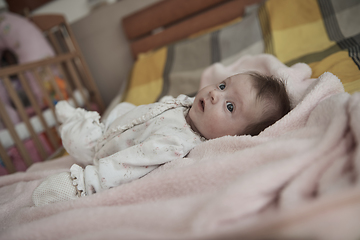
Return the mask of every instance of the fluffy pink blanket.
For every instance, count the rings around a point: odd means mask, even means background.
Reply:
[[[360,239],[360,189],[359,185],[360,155],[358,144],[360,140],[360,93],[350,95],[345,93],[339,79],[331,73],[325,73],[317,79],[310,79],[311,69],[303,63],[287,67],[268,54],[253,57],[245,57],[228,67],[217,64],[204,71],[202,84],[248,68],[280,76],[287,79],[295,108],[282,119],[256,137],[244,136],[232,137],[228,136],[209,141],[193,149],[187,158],[173,161],[162,166],[139,180],[81,199],[38,207],[32,206],[31,195],[35,187],[48,175],[67,170],[73,162],[70,156],[53,161],[35,164],[25,172],[0,177],[0,239],[187,239],[350,239]]]

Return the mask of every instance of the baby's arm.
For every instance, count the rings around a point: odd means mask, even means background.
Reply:
[[[191,149],[190,145],[186,144],[184,139],[177,136],[165,135],[157,135],[155,134],[142,143],[128,148],[118,152],[112,155],[100,158],[96,166],[89,165],[83,170],[77,166],[73,166],[71,172],[73,178],[76,178],[75,183],[78,184],[78,190],[83,191],[88,195],[126,183],[142,177],[162,164],[185,156]],[[106,152],[106,148],[105,150],[99,152],[100,156]]]
[[[59,129],[60,135],[62,139],[63,146],[69,154],[75,158],[77,163],[84,165],[92,164],[92,162],[94,155],[94,147],[97,141],[103,134],[107,127],[116,119],[122,116],[134,108],[135,108],[135,105],[124,102],[117,105],[110,113],[108,117],[104,122],[104,124],[99,122],[100,116],[96,111],[89,111],[79,108],[74,108],[65,101],[60,101],[56,106],[56,113],[57,117],[62,124]]]
[[[186,123],[176,121],[178,118],[165,117],[160,119],[164,123],[157,128],[149,128],[148,136],[141,135],[141,138],[146,138],[140,143],[127,148],[115,148],[119,146],[118,141],[123,142],[129,140],[130,145],[134,144],[132,132],[135,129],[130,129],[126,132],[120,133],[123,139],[120,139],[118,135],[111,139],[107,139],[102,147],[96,153],[94,165],[88,165],[85,169],[75,164],[73,166],[67,174],[55,175],[52,179],[44,181],[34,192],[34,202],[55,202],[64,200],[64,198],[71,199],[80,194],[82,195],[95,193],[142,177],[160,165],[178,158],[184,157],[193,147],[201,142],[200,138],[194,134]],[[59,187],[59,178],[60,178],[66,188],[70,190],[66,198],[62,191],[58,191]],[[76,192],[70,187],[74,183],[78,185]]]
[[[77,198],[81,196],[90,195],[142,177],[162,164],[175,159],[179,157],[183,157],[184,149],[179,143],[176,138],[164,138],[162,135],[159,139],[155,136],[150,140],[138,145],[131,147],[105,158],[100,159],[97,165],[87,165],[85,169],[76,164],[71,167],[69,172],[63,172],[59,174],[53,175],[46,179],[34,190],[32,198],[35,206],[42,206],[48,204]],[[164,141],[165,139],[170,141]]]
[[[74,157],[77,163],[85,165],[92,164],[94,152],[93,146],[94,147],[98,139],[102,136],[104,129],[103,124],[99,122],[100,116],[97,112],[93,111],[87,111],[83,109],[79,108],[75,109],[65,101],[59,101],[56,106],[56,114],[59,120],[62,124],[59,129],[60,134],[62,141],[63,146],[70,155]]]
[[[110,156],[101,158],[95,165],[90,165],[86,166],[85,170],[81,167],[75,164],[71,167],[70,172],[65,172],[52,176],[41,183],[35,190],[33,194],[33,201],[36,206],[40,206],[56,202],[74,199],[80,196],[89,195],[142,177],[160,165],[175,159],[183,157],[194,147],[193,138],[184,138],[170,132],[169,135],[159,134],[155,134],[142,143],[118,152]],[[106,149],[99,154],[104,154]]]

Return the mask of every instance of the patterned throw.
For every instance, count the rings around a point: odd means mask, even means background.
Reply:
[[[231,64],[242,56],[250,54],[271,53],[288,66],[301,62],[307,63],[313,70],[312,77],[317,78],[327,70],[340,78],[347,92],[352,93],[360,90],[360,14],[360,2],[356,0],[269,0],[263,4],[249,7],[243,18],[217,30],[184,40],[157,50],[148,52],[140,55],[134,66],[128,88],[122,101],[130,102],[137,105],[151,103],[166,95],[176,96],[180,94],[194,95],[198,88],[201,75],[205,68],[216,62],[220,62],[226,66]]]

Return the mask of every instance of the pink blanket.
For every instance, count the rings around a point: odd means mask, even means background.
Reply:
[[[353,95],[345,94],[340,80],[331,73],[325,73],[318,79],[309,79],[309,68],[302,64],[289,68],[267,55],[260,55],[257,62],[245,61],[256,69],[271,67],[272,74],[283,74],[292,90],[293,102],[296,106],[289,114],[257,136],[224,137],[209,141],[193,149],[187,158],[173,161],[162,166],[139,180],[81,199],[38,207],[32,207],[31,195],[34,188],[48,175],[67,170],[73,162],[72,157],[66,157],[49,162],[35,164],[26,172],[0,177],[0,239],[207,239],[330,239],[360,239],[360,189],[359,185],[360,155],[358,144],[360,140],[360,92]],[[226,67],[219,65],[210,67],[207,71],[216,71],[221,68],[222,73],[241,70],[243,58],[232,66]],[[204,78],[203,82],[212,80]],[[299,94],[294,86],[298,86]]]

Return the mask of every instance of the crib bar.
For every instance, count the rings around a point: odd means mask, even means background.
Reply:
[[[21,73],[20,72],[18,76],[19,78],[21,83],[28,97],[31,104],[40,120],[41,123],[48,137],[53,148],[56,149],[59,147],[58,140],[57,142],[56,137],[52,131],[50,131],[50,129],[47,124],[42,113],[42,112],[35,99],[35,97],[30,87],[23,74]]]
[[[204,10],[217,5],[220,3],[229,0],[193,0],[189,1],[178,0],[174,0],[170,1],[161,1],[148,7],[131,14],[122,19],[123,24],[123,28],[125,33],[129,40],[132,40],[150,33],[154,29],[172,24]]]
[[[56,120],[56,127],[60,126],[59,125],[59,123],[56,117],[54,104],[53,103],[48,94],[46,88],[45,90],[44,84],[39,75],[37,71],[35,70],[30,71],[32,72],[35,77],[36,80],[46,101],[47,101],[54,116]]]
[[[166,30],[153,35],[150,35],[143,38],[135,41],[131,43],[131,49],[135,58],[136,58],[139,53],[147,51],[151,49],[156,49],[171,43],[188,37],[192,34],[211,27],[228,22],[243,15],[245,6],[249,4],[250,0],[235,0],[226,2],[222,5],[214,9],[211,9],[200,14],[189,18],[177,24],[169,26]],[[184,1],[177,0],[172,2],[179,2],[184,5]],[[164,1],[160,3],[167,2],[171,2],[169,1]]]
[[[87,109],[91,109],[90,106],[89,101],[84,92],[84,90],[80,80],[78,76],[71,60],[67,60],[69,61],[66,61],[66,65],[69,70],[70,74],[72,77],[76,86],[80,92],[81,95],[84,101],[85,105]]]
[[[56,53],[57,53],[57,55],[61,54],[62,52],[61,48],[55,36],[54,37],[54,33],[50,30],[48,31],[47,32],[47,33],[49,37],[49,39],[51,43],[54,48]]]
[[[72,52],[76,51],[76,47],[74,45],[72,40],[71,40],[67,26],[68,25],[64,25],[60,27],[60,30],[64,38],[66,44],[70,52]]]
[[[102,113],[105,111],[105,106],[100,95],[98,88],[95,84],[95,81],[87,81],[87,82],[89,85],[91,90],[90,93],[90,97],[93,96],[94,96],[94,100],[97,104],[99,109],[99,112]],[[85,74],[86,79],[92,78],[93,77],[89,74],[90,72],[87,66],[83,64],[82,64],[81,66],[86,70],[82,72]],[[80,58],[80,61],[83,63],[84,63],[84,60]]]
[[[76,55],[80,60],[82,68],[80,70],[84,69],[84,73],[87,84],[89,84],[90,95],[95,97],[94,99],[98,106],[101,114],[105,110],[105,106],[102,99],[99,91],[92,76],[91,77],[90,71],[82,54],[81,53],[80,48],[76,41],[73,41],[76,39],[71,29],[65,20],[64,16],[58,15],[40,15],[36,16],[31,16],[30,18],[41,30],[46,32],[50,30],[53,23],[57,24],[67,46],[69,48],[70,54],[77,53]],[[58,49],[61,53],[61,49]],[[64,55],[66,54],[61,54]]]
[[[66,20],[65,20],[64,16],[55,14],[48,14],[50,15],[45,14],[43,15],[41,15],[29,16],[29,19],[33,22],[43,31],[47,31],[54,27],[54,26],[63,24]]]
[[[30,122],[29,118],[21,101],[11,83],[9,77],[4,77],[3,80],[5,86],[18,111],[18,112],[25,124],[34,142],[36,148],[40,155],[41,155],[42,159],[46,159],[47,155],[45,151],[42,147],[42,145],[39,137]]]
[[[17,72],[22,72],[34,69],[38,67],[41,67],[45,65],[49,65],[59,63],[71,59],[78,57],[78,54],[74,53],[67,53],[49,59],[45,59],[40,61],[34,62],[29,63],[16,66],[11,66],[4,68],[0,70],[0,77],[8,76],[11,75],[19,73]]]
[[[14,165],[11,160],[8,156],[6,151],[0,142],[0,155],[3,162],[7,171],[9,172],[7,173],[14,173],[16,170]]]
[[[105,108],[100,93],[92,77],[73,34],[63,15],[35,15],[28,18],[45,34],[45,38],[54,50],[55,56],[49,56],[45,58],[22,64],[7,66],[0,69],[1,90],[7,91],[5,103],[0,98],[0,116],[6,132],[1,132],[7,138],[1,139],[0,146],[0,159],[9,174],[17,171],[17,165],[13,161],[12,157],[8,155],[9,151],[15,150],[26,166],[30,166],[35,160],[30,154],[33,150],[37,151],[40,158],[44,160],[48,158],[49,152],[48,147],[55,150],[61,148],[61,140],[56,129],[60,124],[56,116],[55,100],[67,100],[77,107],[84,107],[91,110],[94,102],[101,114]],[[16,125],[10,115],[9,111],[16,111],[16,120],[20,115],[21,124]],[[34,146],[32,150],[28,147],[28,139]],[[47,144],[43,142],[43,136],[49,140]],[[19,93],[17,85],[22,88]],[[13,77],[17,76],[14,83]],[[23,96],[27,99],[23,102]]]
[[[1,100],[0,103],[0,116],[1,116],[3,121],[16,145],[21,155],[24,160],[26,165],[29,166],[32,164],[32,160],[30,159],[30,155],[25,146],[18,135],[11,120],[8,115],[4,105]]]
[[[72,42],[69,34],[67,30],[65,25],[63,25],[59,29],[65,41],[67,48],[68,51],[72,52],[76,51],[76,50]],[[80,79],[87,79],[84,69],[82,66],[81,60],[77,59],[74,59],[74,63],[77,70],[80,75]],[[82,83],[86,85],[87,83],[87,81],[82,81]],[[92,87],[90,86],[85,86],[89,89],[92,89]],[[56,42],[55,38],[54,41]]]
[[[64,70],[62,64],[58,64],[56,65],[59,70],[61,75],[63,79],[66,83],[66,88],[67,92],[69,95],[69,97],[73,99],[75,106],[75,107],[79,107],[80,105],[77,101],[77,100],[74,95],[73,93],[73,89],[72,91],[71,86],[67,75],[66,75]]]
[[[74,60],[74,64],[76,68],[77,69],[81,79],[87,79],[86,76],[85,72],[82,66],[80,59],[76,58]],[[82,81],[82,82],[88,90],[89,89],[93,89],[89,85],[87,81]]]
[[[89,101],[92,96],[94,97],[96,102],[99,103],[99,102],[101,98],[97,90],[97,86],[93,85],[95,84],[94,81],[84,81],[84,83],[88,89],[91,89]],[[82,64],[82,60],[79,58],[75,58],[74,61],[77,68],[83,79],[87,79],[90,77],[89,72],[84,69],[87,67]],[[99,107],[100,113],[101,113],[105,110],[104,105],[99,104],[101,105],[97,106]]]
[[[79,54],[78,58],[80,59],[81,65],[84,69],[85,70],[84,73],[88,83],[89,83],[91,91],[90,93],[90,97],[93,93],[96,102],[99,108],[101,114],[105,110],[105,106],[100,94],[100,93],[91,74],[90,75],[90,70],[87,65],[85,60],[82,54]],[[64,25],[67,32],[70,38],[71,39],[75,39],[75,37],[71,29],[67,23],[65,21]],[[72,45],[73,45],[77,52],[81,52],[79,47],[76,41],[71,41]]]
[[[60,90],[60,89],[57,83],[56,82],[55,76],[54,75],[52,71],[48,65],[45,67],[45,71],[49,74],[50,78],[50,82],[55,90],[56,94],[58,95],[61,100],[64,100],[65,98],[61,91]]]

